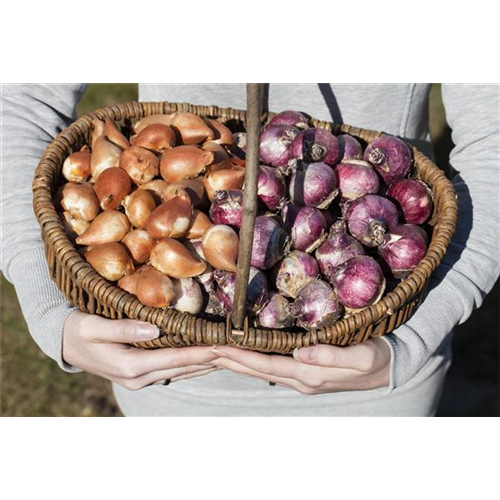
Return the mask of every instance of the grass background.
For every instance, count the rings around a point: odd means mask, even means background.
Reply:
[[[110,383],[87,373],[71,375],[64,372],[51,360],[43,354],[31,338],[21,313],[14,288],[1,276],[1,320],[0,411],[3,416],[121,416],[112,395]],[[453,346],[454,357],[438,412],[439,416],[498,416],[500,412],[500,390],[499,307],[500,299],[498,282],[493,291],[486,299],[482,308],[476,311],[466,323],[456,328]],[[439,84],[433,84],[430,98],[430,129],[438,165],[445,168],[453,144],[446,122]],[[92,84],[79,104],[78,111],[80,115],[106,105],[137,99],[137,84]]]

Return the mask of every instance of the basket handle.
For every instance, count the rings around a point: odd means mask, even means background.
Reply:
[[[245,307],[253,241],[255,221],[257,210],[257,185],[259,158],[260,131],[263,93],[263,84],[257,83],[248,83],[246,88],[247,94],[247,109],[246,120],[247,142],[244,192],[243,199],[242,223],[240,233],[237,273],[233,309],[231,317],[234,328],[241,329],[245,318]]]

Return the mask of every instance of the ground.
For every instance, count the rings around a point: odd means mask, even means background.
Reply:
[[[30,337],[19,307],[13,286],[1,276],[1,377],[0,408],[2,416],[116,416],[121,415],[112,395],[110,382],[88,374],[71,375],[64,372],[51,360],[44,355]],[[456,328],[453,345],[454,359],[447,380],[438,416],[499,416],[500,386],[499,311],[500,293],[498,282],[493,291],[486,299],[482,308],[476,311],[466,323]],[[92,84],[77,110],[82,114],[106,105],[137,99],[137,88],[136,84]],[[446,123],[438,85],[434,85],[431,94],[430,109],[431,133],[439,166],[445,166],[452,144],[449,130]]]

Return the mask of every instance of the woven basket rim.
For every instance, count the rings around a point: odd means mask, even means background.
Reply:
[[[134,296],[112,284],[98,274],[80,255],[66,233],[57,212],[52,193],[55,171],[61,169],[64,159],[72,152],[77,151],[89,136],[94,118],[102,119],[109,117],[115,121],[139,119],[152,114],[165,114],[177,111],[190,112],[223,121],[236,120],[244,123],[246,112],[242,110],[184,103],[156,102],[138,102],[134,101],[105,107],[82,116],[60,133],[45,150],[35,173],[33,184],[34,209],[47,245],[52,245],[55,253],[73,280],[90,279],[91,293],[104,301],[114,291],[114,307],[129,316],[132,311],[135,318],[149,317],[149,321],[162,313],[167,316],[165,331],[175,322],[179,334],[192,322],[200,321],[199,317],[169,309],[150,308],[144,305]],[[436,186],[440,186],[441,216],[435,223],[434,231],[426,255],[412,273],[376,304],[343,318],[331,326],[301,333],[293,332],[293,335],[302,335],[305,343],[328,342],[333,336],[340,337],[360,328],[370,325],[391,314],[414,297],[427,283],[431,275],[443,258],[456,226],[457,212],[456,196],[453,186],[440,169],[416,148],[412,147],[415,165],[419,171],[422,164],[430,170],[431,188],[435,196]],[[346,133],[363,140],[372,139],[387,134],[343,124],[336,124],[311,118],[311,124],[316,127],[325,128],[335,134]],[[254,328],[250,326],[247,317],[243,331],[233,329],[227,318],[220,321],[202,320],[217,328],[223,327],[236,344],[242,343]],[[274,334],[291,335],[285,330],[260,329]],[[276,113],[265,113],[262,117],[262,123],[272,117]],[[433,218],[437,213],[437,204],[435,204]]]

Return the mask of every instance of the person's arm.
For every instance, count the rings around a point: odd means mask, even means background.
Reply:
[[[442,88],[448,123],[453,131],[453,140],[456,145],[451,154],[450,163],[457,172],[453,179],[459,207],[457,230],[442,263],[433,275],[427,297],[411,319],[390,335],[346,348],[323,345],[295,350],[293,359],[281,356],[244,352],[228,347],[218,347],[212,351],[221,357],[214,364],[241,374],[259,378],[309,394],[328,392],[365,390],[386,387],[388,393],[408,382],[425,364],[436,351],[455,325],[465,322],[475,308],[480,306],[500,274],[499,230],[500,224],[499,195],[500,161],[500,122],[498,112],[500,108],[500,86],[473,86],[447,85]]]
[[[35,169],[45,148],[75,117],[75,108],[86,88],[85,84],[51,85],[3,85],[2,93],[2,270],[5,276],[15,287],[21,307],[31,335],[43,351],[67,371],[80,371],[63,362],[61,352],[63,324],[69,314],[74,310],[49,276],[48,268],[44,254],[41,232],[32,207],[32,185]]]
[[[459,211],[456,231],[443,261],[433,275],[428,295],[413,317],[391,335],[384,337],[392,351],[391,376],[391,389],[401,386],[411,379],[423,366],[455,325],[465,322],[475,308],[480,307],[485,297],[492,289],[500,273],[499,231],[500,223],[500,121],[498,111],[500,107],[500,87],[496,85],[443,85],[442,89],[447,121],[452,130],[452,138],[455,146],[450,155],[450,163],[455,174],[452,180],[456,191]]]

